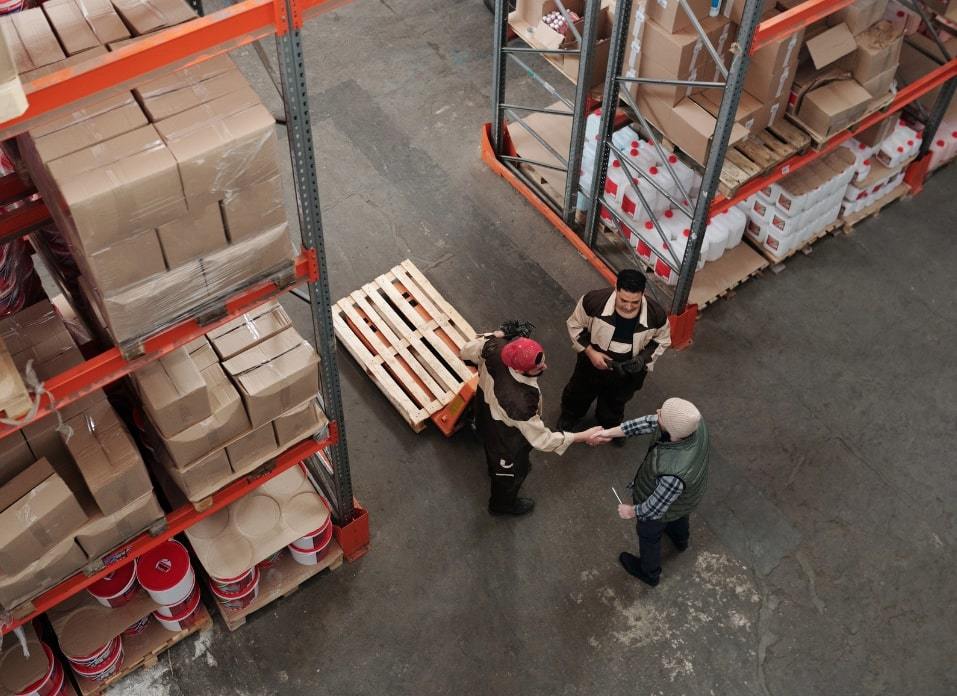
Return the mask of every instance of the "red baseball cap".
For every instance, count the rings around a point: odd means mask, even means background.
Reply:
[[[533,370],[540,362],[539,358],[544,352],[543,347],[535,340],[523,337],[512,340],[504,347],[501,354],[502,362],[511,369],[524,373]]]

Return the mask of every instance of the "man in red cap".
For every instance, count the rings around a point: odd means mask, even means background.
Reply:
[[[532,339],[522,336],[508,340],[500,329],[493,334],[480,336],[465,345],[461,352],[462,359],[476,364],[479,369],[479,388],[475,398],[476,424],[484,445],[491,484],[489,512],[496,515],[523,515],[535,508],[533,499],[518,496],[519,490],[531,467],[529,456],[532,449],[561,454],[574,442],[583,442],[602,428],[598,427],[581,433],[553,432],[547,428],[541,418],[542,398],[537,379],[547,367],[542,346]]]

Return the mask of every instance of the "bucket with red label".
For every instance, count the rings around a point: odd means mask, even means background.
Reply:
[[[315,530],[291,543],[301,549],[306,549],[311,548],[327,534],[332,529],[332,521],[330,517],[327,517],[325,523]]]
[[[103,681],[118,672],[122,664],[123,656],[122,640],[118,637],[109,643],[111,647],[105,658],[94,665],[83,665],[73,664],[73,668],[75,673],[82,678],[94,681]]]
[[[253,585],[257,578],[256,568],[254,567],[235,577],[231,578],[219,578],[214,576],[210,576],[210,585],[213,590],[228,594],[237,594],[243,592]]]
[[[259,592],[259,588],[260,574],[258,568],[252,568],[252,582],[246,587],[237,592],[226,592],[211,582],[211,588],[219,603],[224,609],[231,611],[237,611],[249,606],[258,596]]]
[[[302,565],[317,565],[325,555],[330,547],[330,544],[333,537],[333,529],[331,523],[319,537],[317,537],[311,546],[301,547],[294,543],[289,545],[288,547],[295,561]]]
[[[74,655],[64,651],[64,654],[72,665],[76,667],[95,667],[105,662],[112,656],[116,643],[120,641],[119,637],[115,637],[105,644],[90,653],[82,655]]]
[[[271,568],[278,564],[279,561],[282,557],[284,549],[280,549],[280,550],[256,564],[256,568],[261,571]]]
[[[153,613],[154,618],[167,630],[177,632],[187,629],[197,624],[201,618],[198,610],[200,605],[200,593],[196,587],[184,608],[178,613],[171,616],[164,616],[157,611]]]
[[[136,560],[124,565],[89,586],[87,591],[102,605],[112,608],[118,608],[128,603],[134,596],[139,587],[136,577]]]
[[[50,649],[46,644],[41,644],[48,661],[48,667],[45,675],[40,679],[29,685],[22,691],[18,692],[15,696],[58,696],[62,693],[65,682],[65,671]]]
[[[192,604],[196,596],[200,594],[199,586],[195,582],[188,596],[182,601],[172,605],[159,607],[155,613],[164,617],[169,618],[183,614]]]
[[[136,577],[140,584],[150,595],[155,602],[165,607],[174,606],[188,599],[194,588],[195,578],[187,549],[178,541],[168,540],[140,557],[136,567]]]
[[[148,613],[146,616],[132,624],[123,631],[122,636],[129,637],[140,635],[146,629],[149,624],[151,616]]]

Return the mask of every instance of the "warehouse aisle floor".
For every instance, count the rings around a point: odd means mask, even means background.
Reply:
[[[653,591],[624,574],[615,558],[636,543],[633,526],[618,519],[610,486],[623,490],[644,450],[634,441],[624,450],[579,448],[562,457],[538,456],[526,487],[539,506],[528,519],[492,519],[485,510],[487,485],[480,445],[466,432],[446,441],[433,427],[415,435],[343,350],[340,355],[355,493],[372,514],[371,553],[263,610],[233,635],[221,627],[176,647],[153,669],[133,676],[115,694],[331,694],[362,695],[634,693],[659,696],[950,694],[957,692],[953,646],[957,640],[953,443],[957,397],[957,305],[952,273],[957,264],[957,166],[933,178],[921,198],[896,204],[849,235],[831,238],[705,311],[692,350],[667,354],[628,414],[650,413],[667,396],[680,395],[700,404],[714,436],[712,488],[693,524],[693,549],[678,558],[666,551],[663,583]],[[598,275],[509,187],[479,161],[479,126],[488,119],[490,17],[480,1],[363,0],[309,24],[305,39],[332,286],[336,298],[409,257],[477,328],[491,328],[507,317],[532,320],[549,354],[550,369],[542,381],[548,423],[557,418],[558,396],[573,362],[563,323],[579,293],[602,285]],[[309,327],[304,305],[293,299],[285,301],[305,332]],[[266,95],[270,89],[259,66],[244,60]]]

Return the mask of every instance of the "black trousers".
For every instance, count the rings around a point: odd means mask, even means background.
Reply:
[[[690,537],[689,516],[685,515],[679,519],[666,523],[659,520],[637,521],[637,528],[641,566],[642,571],[651,578],[657,579],[661,573],[661,542],[662,534],[667,534],[677,546],[687,546]]]
[[[489,503],[490,507],[507,508],[512,506],[518,496],[519,490],[531,469],[531,462],[529,456],[531,448],[527,447],[520,450],[509,457],[504,457],[486,448],[486,457],[490,482],[490,496]]]
[[[624,420],[624,410],[626,405],[641,387],[647,373],[643,371],[633,375],[620,375],[611,370],[597,370],[591,363],[587,356],[583,352],[578,354],[576,365],[569,381],[563,391],[561,404],[562,418],[567,421],[578,421],[585,416],[592,403],[597,399],[596,420],[603,428],[610,428],[618,425]]]

